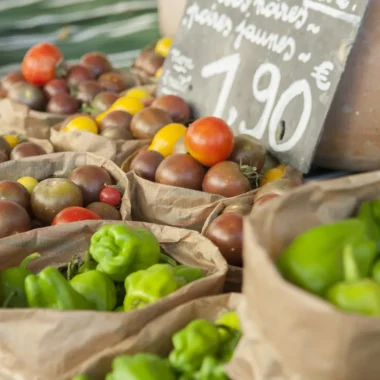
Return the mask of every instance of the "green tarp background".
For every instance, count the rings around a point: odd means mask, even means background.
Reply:
[[[75,61],[83,54],[90,51],[99,51],[107,54],[116,68],[127,68],[141,49],[159,38],[157,7],[157,0],[10,0],[0,0],[0,77],[11,71],[17,70],[26,51],[34,44],[45,41],[57,44],[61,49],[67,60]]]

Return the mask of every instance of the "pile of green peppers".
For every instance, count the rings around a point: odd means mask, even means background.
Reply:
[[[277,260],[277,266],[284,278],[296,285],[318,296],[322,297],[343,311],[373,317],[380,317],[380,200],[363,202],[356,216],[352,218],[331,224],[318,226],[307,231],[295,239]]]
[[[126,355],[119,356],[114,359],[112,365],[112,371],[106,376],[105,380],[221,380],[230,380],[225,372],[223,366],[230,361],[241,336],[239,321],[236,312],[227,312],[213,323],[203,319],[195,319],[184,328],[173,335],[172,339],[173,349],[166,359],[150,353],[140,353],[132,356]],[[86,375],[78,375],[72,380],[92,380]]]
[[[131,228],[123,224],[105,225],[92,236],[90,246],[84,261],[76,265],[69,263],[67,272],[62,273],[58,268],[48,266],[35,275],[27,269],[28,263],[40,255],[37,253],[30,255],[17,267],[9,268],[0,272],[0,301],[4,307],[22,308],[24,307],[68,310],[128,311],[141,308],[155,302],[191,282],[205,276],[204,272],[199,268],[178,265],[174,260],[162,253],[157,238],[147,230]]]

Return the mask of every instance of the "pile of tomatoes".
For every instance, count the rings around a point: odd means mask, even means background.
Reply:
[[[11,72],[1,80],[1,96],[6,97],[23,104],[34,110],[61,115],[71,115],[82,111],[94,113],[109,107],[117,100],[120,93],[135,86],[137,79],[132,73],[114,69],[106,56],[97,52],[91,52],[84,54],[76,64],[70,66],[66,63],[62,53],[58,47],[50,43],[40,43],[29,49],[25,55],[21,67],[21,72]],[[166,37],[157,42],[149,56],[160,57],[160,65],[155,67],[153,75],[159,75],[161,66],[170,47],[171,40]],[[144,53],[136,61],[137,66],[141,67],[150,75],[152,70],[144,57],[148,53]]]
[[[9,180],[0,180],[0,238],[27,231],[31,229],[46,226],[86,220],[121,220],[119,209],[122,194],[118,187],[113,185],[114,179],[104,168],[93,165],[85,165],[75,169],[65,178],[49,178],[39,181],[32,177],[21,177],[17,181]]]
[[[130,169],[143,178],[162,184],[207,192],[225,197],[234,197],[248,192],[259,186],[262,172],[268,155],[265,149],[252,137],[245,135],[234,137],[232,130],[223,120],[215,117],[205,117],[192,122],[187,128],[184,122],[190,118],[190,109],[182,99],[174,95],[164,95],[156,100],[151,107],[141,111],[134,116],[132,123],[137,124],[143,117],[145,130],[149,129],[146,125],[150,121],[151,131],[156,131],[151,144],[147,150],[140,151],[131,162]],[[158,102],[177,107],[167,107],[164,115],[162,108],[156,110],[155,106]],[[165,125],[169,119],[168,114],[174,121]]]

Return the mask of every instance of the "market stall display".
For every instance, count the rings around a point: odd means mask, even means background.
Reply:
[[[22,377],[34,374],[35,378],[62,377],[95,355],[107,350],[135,334],[153,319],[179,305],[193,299],[220,293],[223,287],[227,265],[214,245],[198,233],[170,227],[132,222],[86,221],[45,228],[9,237],[0,241],[0,256],[1,270],[19,266],[22,260],[31,253],[39,252],[40,256],[29,263],[28,268],[34,274],[24,280],[27,299],[33,308],[0,309],[2,322],[1,328],[2,342],[6,344],[8,361],[1,366],[0,374],[11,373]],[[94,309],[94,307],[110,309],[114,303],[112,281],[117,284],[116,305],[123,305],[125,311],[107,313],[103,311],[79,310],[85,308]],[[96,263],[85,261],[82,273],[68,281],[64,276],[76,274],[82,263],[87,251]],[[104,276],[98,272],[107,276],[111,281],[104,281]],[[97,292],[93,287],[96,282]],[[87,271],[88,263],[91,269]],[[51,355],[53,349],[56,355]]]

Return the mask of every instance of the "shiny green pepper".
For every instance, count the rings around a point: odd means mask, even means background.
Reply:
[[[33,273],[27,269],[27,265],[33,260],[41,256],[39,253],[34,253],[29,255],[22,261],[18,267],[13,267],[5,269],[0,272],[0,300],[2,307],[7,308],[24,308],[28,306],[27,298],[26,296],[24,284],[26,277]]]
[[[153,265],[158,263],[160,256],[160,247],[157,238],[150,232],[146,230],[133,228],[123,224],[117,224],[113,225],[106,225],[101,228],[92,236],[89,251],[90,254],[98,264],[96,268],[97,270],[106,274],[115,281],[123,282],[128,275],[134,272],[145,269]]]
[[[343,262],[344,266],[345,280],[336,284],[329,288],[326,294],[326,299],[343,311],[369,316],[380,317],[380,285],[375,281],[371,279],[361,277],[351,246],[346,246],[344,253],[344,258]]]
[[[88,301],[72,287],[58,269],[53,267],[47,267],[37,274],[30,274],[25,280],[25,291],[29,307],[36,308],[49,308],[63,310],[78,310],[95,309],[95,305]]]
[[[175,380],[176,377],[167,360],[152,354],[146,353],[142,353],[132,356],[122,355],[114,359],[112,365],[112,372],[106,376],[106,380]]]
[[[96,310],[105,311],[112,311],[116,305],[116,289],[112,280],[105,274],[96,270],[89,270],[77,275],[70,280],[70,285],[89,302],[95,305]]]
[[[348,219],[336,223],[318,226],[311,229],[298,236],[288,248],[282,253],[277,262],[278,268],[285,279],[319,296],[324,296],[328,288],[344,279],[342,265],[343,250],[346,245],[350,245],[356,258],[361,276],[365,277],[369,275],[370,269],[377,255],[377,246],[376,242],[370,239],[368,235],[366,223],[358,219]]]
[[[181,285],[176,279],[173,271],[173,267],[167,264],[156,264],[147,269],[138,271],[129,275],[125,280],[125,285],[126,295],[124,301],[124,310],[127,311],[141,308],[153,303],[166,296],[172,293],[181,287]]]
[[[177,370],[186,374],[193,373],[200,369],[203,361],[206,356],[215,356],[218,351],[220,343],[220,339],[217,327],[212,323],[204,319],[196,319],[191,322],[183,329],[174,334],[172,338],[172,341],[174,348],[169,356],[169,360],[172,366]]]

